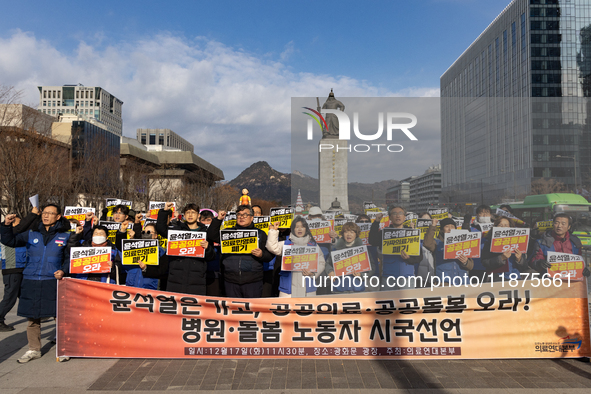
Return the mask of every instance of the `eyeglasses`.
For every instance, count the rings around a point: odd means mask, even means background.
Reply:
[[[370,223],[370,221],[368,220],[361,220],[357,223]]]
[[[253,215],[249,214],[237,214],[237,216],[236,214],[237,218],[246,218]]]
[[[57,211],[56,213],[50,212],[42,212],[42,216],[54,216],[58,215]]]
[[[148,231],[150,230],[146,231],[142,231],[142,235],[143,234],[151,235],[152,233],[152,231]]]
[[[406,214],[402,212],[394,212],[390,215],[393,216],[406,216]]]

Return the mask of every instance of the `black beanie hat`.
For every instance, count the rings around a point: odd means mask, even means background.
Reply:
[[[456,224],[454,220],[450,218],[445,218],[439,222],[440,226],[440,232],[443,233],[445,225],[450,225],[450,224],[454,225],[455,228],[456,226]]]

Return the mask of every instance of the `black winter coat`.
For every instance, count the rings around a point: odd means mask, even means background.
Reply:
[[[211,242],[205,250],[205,258],[182,257],[176,256],[168,256],[168,272],[167,291],[181,293],[200,295],[206,295],[206,283],[207,261],[215,259],[215,251]],[[160,209],[158,215],[156,226],[156,230],[159,235],[168,239],[168,230],[192,231],[185,222],[175,223],[170,229],[167,224],[167,220],[169,216],[167,211]],[[197,231],[207,232],[207,228],[203,226],[199,226]]]
[[[275,256],[266,249],[267,236],[264,231],[255,228],[252,223],[247,227],[236,226],[231,229],[236,230],[242,230],[246,229],[251,230],[258,230],[258,248],[262,250],[263,254],[260,258],[250,254],[221,254],[221,258],[220,262],[223,277],[225,281],[237,284],[248,284],[263,281],[264,275],[264,263],[270,262]],[[208,238],[215,242],[220,243],[220,229],[222,221],[214,217],[208,229]]]

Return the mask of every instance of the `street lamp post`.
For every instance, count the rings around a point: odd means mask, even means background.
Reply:
[[[556,154],[556,158],[562,158],[569,159],[573,159],[574,163],[574,175],[575,189],[575,193],[576,193],[578,188],[577,185],[577,168],[576,155],[572,157],[569,156],[557,155]]]

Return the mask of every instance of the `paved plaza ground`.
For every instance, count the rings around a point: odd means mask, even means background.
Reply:
[[[55,362],[55,320],[42,323],[43,358],[21,365],[15,361],[27,350],[26,319],[16,316],[16,306],[7,317],[7,323],[16,327],[14,331],[0,333],[0,394],[33,393],[73,393],[129,391],[141,392],[178,391],[268,393],[316,393],[328,394],[371,393],[509,393],[591,393],[591,364],[587,359],[517,360],[442,360],[410,361],[308,359],[304,360],[270,359],[259,360],[231,359],[203,360],[109,359],[74,359],[64,363]]]
[[[51,341],[55,334],[55,321],[43,322],[42,331],[44,357],[21,366],[16,361],[26,350],[26,320],[16,316],[14,310],[7,316],[7,323],[15,325],[16,331],[0,334],[0,394],[33,393],[69,393],[127,391],[217,391],[283,393],[309,393],[321,390],[323,394],[374,393],[458,393],[462,392],[495,393],[591,393],[591,363],[576,359],[534,360],[440,360],[416,361],[329,360],[319,359],[293,360],[231,360],[78,359],[64,363],[55,362],[55,346]]]

